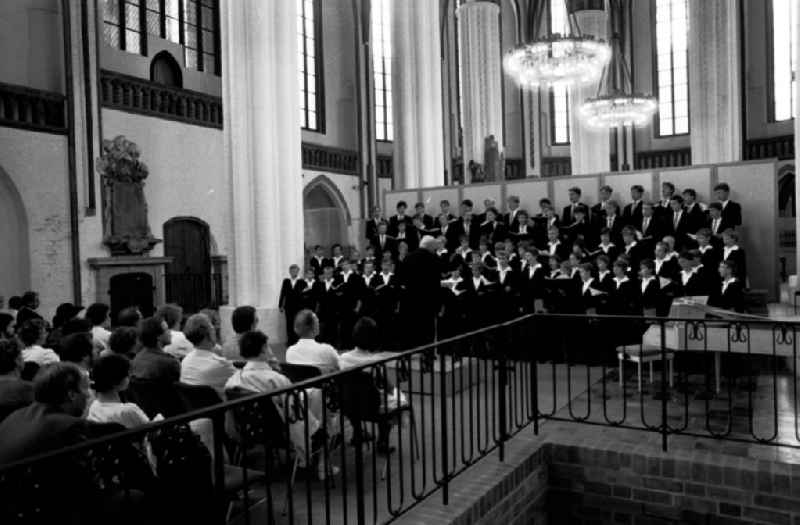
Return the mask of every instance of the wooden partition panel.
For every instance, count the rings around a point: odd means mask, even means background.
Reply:
[[[458,187],[448,187],[450,188],[427,189],[422,191],[422,201],[425,205],[426,212],[435,217],[440,213],[440,202],[447,199],[450,203],[451,214],[458,214],[460,200]]]
[[[548,181],[543,179],[526,179],[522,181],[509,182],[506,187],[507,196],[515,195],[520,198],[520,208],[526,210],[530,214],[535,214],[540,211],[539,204],[539,200],[543,198],[551,198],[550,191],[550,185]]]
[[[660,190],[662,182],[670,182],[676,186],[676,193],[680,194],[684,189],[691,188],[697,192],[699,202],[707,203],[713,200],[712,189],[712,177],[715,167],[704,166],[695,168],[682,168],[662,170],[658,173],[657,190],[660,198]]]
[[[396,206],[399,201],[404,201],[408,205],[407,214],[413,215],[415,203],[419,201],[419,191],[415,190],[410,191],[406,190],[405,191],[387,192],[385,193],[384,216],[389,217],[396,213]]]
[[[594,175],[590,176],[585,176],[561,177],[553,181],[553,192],[552,199],[557,211],[560,216],[563,208],[569,204],[569,189],[573,187],[578,187],[582,190],[581,198],[581,202],[589,206],[594,205],[598,200],[598,192],[600,184],[600,177]]]
[[[485,184],[467,185],[463,186],[462,195],[462,199],[468,199],[472,200],[474,205],[473,214],[479,214],[485,212],[483,202],[486,198],[495,199],[495,206],[501,211],[506,208],[502,193],[501,185],[496,183],[491,184]]]
[[[616,201],[622,208],[632,201],[630,194],[630,187],[634,185],[641,185],[645,190],[644,199],[645,201],[653,199],[655,189],[653,184],[654,176],[653,172],[631,172],[627,173],[608,174],[603,177],[602,185],[608,185],[613,189],[612,200]]]

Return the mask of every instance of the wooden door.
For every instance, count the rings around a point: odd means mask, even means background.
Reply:
[[[174,259],[167,269],[166,288],[167,301],[176,303],[182,306],[186,312],[193,313],[211,304],[211,280],[210,237],[209,228],[205,222],[192,218],[177,218],[169,221],[164,225],[164,255]]]

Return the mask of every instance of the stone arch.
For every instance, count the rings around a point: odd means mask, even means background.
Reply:
[[[333,181],[325,175],[318,175],[305,186],[303,193],[304,218],[305,230],[304,238],[307,249],[317,245],[328,247],[336,243],[348,245],[348,228],[353,221],[345,199],[342,193]]]
[[[173,87],[182,88],[182,68],[172,54],[165,50],[156,54],[153,58],[150,65],[150,80],[157,83]]]
[[[0,247],[0,266],[3,270],[0,274],[0,294],[7,299],[13,295],[19,295],[31,288],[30,266],[30,255],[27,214],[21,197],[15,185],[4,169],[0,165]]]

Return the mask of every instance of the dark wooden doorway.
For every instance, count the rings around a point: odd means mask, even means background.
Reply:
[[[210,233],[208,225],[199,219],[189,217],[170,219],[164,226],[164,248],[165,256],[174,258],[167,270],[166,283],[166,293],[167,301],[176,303],[182,306],[186,312],[193,313],[212,305],[211,260],[210,255]]]
[[[111,319],[116,319],[119,312],[123,309],[132,306],[137,306],[144,317],[149,317],[153,315],[154,311],[154,293],[155,289],[152,276],[147,273],[127,273],[111,276],[109,283],[109,288],[111,315]]]

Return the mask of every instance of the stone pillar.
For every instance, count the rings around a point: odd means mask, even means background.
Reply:
[[[304,232],[302,201],[301,156],[301,136],[299,116],[296,2],[281,0],[222,0],[220,8],[223,63],[224,138],[226,170],[223,176],[230,181],[230,200],[233,222],[230,228],[233,237],[230,270],[230,306],[223,310],[223,320],[229,321],[231,309],[239,304],[258,307],[261,327],[274,342],[286,340],[282,317],[277,308],[280,286],[290,264],[302,264]],[[227,321],[223,328],[227,333],[230,326]]]
[[[504,143],[502,103],[502,66],[500,24],[500,8],[498,4],[484,0],[473,0],[461,5],[456,12],[459,36],[461,93],[463,112],[463,157],[466,183],[470,183],[469,161],[484,165],[484,146],[486,137],[493,134],[502,153]]]
[[[795,150],[795,173],[800,163],[800,118],[795,117],[794,122]],[[795,255],[795,275],[800,275],[800,242],[796,242]],[[795,30],[795,35],[800,35],[800,8],[795,10],[795,16],[793,22]],[[800,203],[800,185],[796,181],[795,188],[795,203]],[[794,38],[795,52],[800,57],[800,38]],[[800,213],[796,213],[796,233],[800,231]],[[795,95],[800,101],[800,82],[797,82],[795,87],[796,91]]]
[[[688,68],[690,112],[690,140],[693,164],[704,164],[737,161],[742,159],[741,100],[741,81],[739,9],[740,0],[718,0],[711,2],[689,2]]]
[[[598,83],[591,83],[583,86],[574,86],[570,91],[570,124],[571,142],[570,147],[572,175],[602,173],[610,171],[610,141],[609,132],[605,130],[593,130],[588,128],[581,123],[579,117],[579,109],[585,100],[597,96],[598,90]],[[594,36],[598,40],[609,41],[607,2],[600,1],[584,2],[584,7],[575,12],[575,17],[582,34]]]
[[[395,133],[394,142],[394,170],[399,188],[411,188],[444,185],[444,159],[441,52],[439,4],[428,0],[392,1],[392,44],[393,48],[392,67],[393,116]]]

